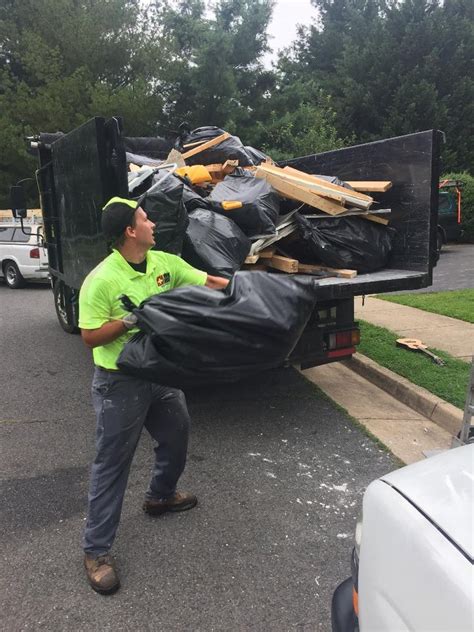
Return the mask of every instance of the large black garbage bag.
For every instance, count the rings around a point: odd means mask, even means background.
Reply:
[[[140,307],[132,310],[138,319],[138,326],[143,330],[126,344],[118,360],[119,369],[126,373],[155,382],[180,388],[196,385],[230,382],[282,365],[293,349],[302,333],[315,305],[315,296],[312,279],[257,272],[237,272],[225,291],[216,291],[205,287],[189,286],[156,295],[143,302]]]
[[[251,159],[254,165],[259,165],[263,162],[270,160],[270,157],[261,151],[253,147],[249,146],[245,146],[245,150]]]
[[[182,258],[194,267],[213,275],[229,278],[240,268],[249,252],[251,246],[251,242],[236,224],[226,217],[205,209],[197,209],[189,214],[189,221],[184,240]]]
[[[248,174],[242,169],[239,169],[225,177],[223,181],[217,184],[206,200],[212,204],[212,209],[219,213],[223,214],[235,221],[247,236],[252,237],[263,235],[270,235],[275,233],[275,223],[279,215],[280,199],[273,187],[264,180]],[[221,201],[239,201],[243,204],[242,208],[230,210],[224,210],[221,205]]]
[[[206,165],[208,164],[223,163],[227,160],[239,160],[239,166],[246,166],[253,165],[252,159],[237,136],[231,136],[215,146],[204,150],[186,159],[186,164],[190,165],[201,164]],[[183,153],[192,148],[182,146],[202,140],[207,141],[212,139],[224,133],[224,130],[214,126],[205,126],[193,130],[188,133],[183,133],[176,143],[176,148]]]
[[[146,212],[149,218],[156,224],[154,232],[155,242],[154,249],[176,254],[181,254],[184,236],[188,223],[188,216],[182,200],[183,192],[183,183],[166,171],[156,173],[153,186],[144,194],[139,203]]]
[[[395,232],[393,228],[375,223],[358,217],[352,217],[333,219],[320,219],[312,221],[296,213],[298,241],[292,241],[285,247],[288,254],[304,262],[313,263],[318,260],[328,267],[354,269],[361,273],[369,273],[382,268],[387,265],[392,248]]]

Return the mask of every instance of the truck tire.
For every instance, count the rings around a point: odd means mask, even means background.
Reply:
[[[21,273],[17,265],[14,261],[8,260],[3,263],[3,270],[5,281],[8,287],[12,289],[18,289],[24,287],[26,283],[24,278]]]
[[[69,289],[64,282],[59,279],[54,282],[53,290],[55,307],[57,316],[59,323],[64,331],[71,334],[75,334],[79,333],[79,329],[74,321],[72,306],[69,299],[70,294]]]

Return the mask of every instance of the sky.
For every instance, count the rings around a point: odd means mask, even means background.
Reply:
[[[296,38],[297,24],[309,25],[317,13],[315,8],[311,6],[310,0],[277,0],[273,13],[273,17],[268,32],[271,37],[269,43],[274,53],[266,55],[264,61],[266,66],[269,67],[272,61],[276,59],[277,54],[277,50],[288,46]]]

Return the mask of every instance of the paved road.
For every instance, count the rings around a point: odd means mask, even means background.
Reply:
[[[56,322],[50,289],[31,287],[14,292],[0,285],[0,305],[2,397],[0,432],[2,571],[0,579],[0,630],[94,631],[165,630],[221,631],[239,630],[330,630],[330,597],[336,584],[348,575],[352,536],[364,489],[370,480],[394,468],[395,462],[353,425],[346,415],[296,372],[287,369],[263,375],[260,380],[187,394],[194,423],[189,458],[182,486],[197,492],[201,502],[194,511],[155,519],[142,515],[140,505],[152,463],[151,441],[143,435],[131,473],[116,550],[123,582],[122,591],[111,597],[96,596],[84,581],[79,540],[84,521],[88,471],[93,451],[93,415],[89,400],[90,358],[79,337],[64,334]]]
[[[412,291],[418,293],[471,288],[474,288],[474,244],[465,244],[451,243],[443,246],[438,263],[434,270],[432,286],[418,290]]]

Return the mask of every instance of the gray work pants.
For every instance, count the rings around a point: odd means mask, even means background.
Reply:
[[[174,494],[177,482],[184,469],[186,458],[190,420],[184,395],[180,390],[151,383],[116,372],[112,372],[96,367],[92,384],[92,399],[97,418],[96,441],[96,456],[92,466],[88,503],[88,515],[84,535],[83,546],[86,553],[97,556],[108,552],[114,541],[119,522],[126,485],[132,460],[143,425],[155,441],[155,462],[149,487],[146,493],[146,498],[164,499]]]

